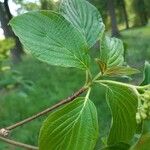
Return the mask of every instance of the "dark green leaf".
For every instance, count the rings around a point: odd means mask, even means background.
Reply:
[[[145,62],[144,75],[144,80],[141,85],[145,85],[150,84],[150,66],[149,62]]]
[[[104,83],[108,87],[107,96],[107,100],[110,107],[113,119],[112,118],[112,123],[111,128],[108,139],[108,145],[114,145],[121,142],[127,143],[131,142],[130,141],[133,137],[136,130],[136,115],[138,103],[138,99],[133,88],[120,84],[112,81]]]
[[[19,16],[12,19],[10,23],[15,33],[20,39],[22,43],[27,51],[39,59],[52,65],[62,66],[67,67],[74,67],[82,69],[86,69],[88,67],[88,63],[87,46],[85,41],[84,38],[80,32],[76,29],[66,20],[60,15],[56,13],[49,11],[36,11],[34,12],[29,12]]]
[[[62,150],[93,150],[95,146],[98,136],[98,126],[97,113],[96,109],[94,105],[89,99],[85,101],[85,98],[78,98],[71,103],[65,106],[51,114],[49,116],[44,122],[40,132],[39,141],[39,146],[40,150],[53,150],[57,149]]]
[[[138,138],[138,142],[129,150],[148,150],[150,146],[150,120],[145,120],[140,124],[137,126],[141,129],[137,130],[140,132],[138,132],[139,136],[141,134],[140,138]],[[144,76],[143,83],[142,81],[141,85],[146,85],[150,84],[150,66],[149,62],[145,62],[145,66],[143,76]]]
[[[92,5],[87,1],[85,0],[63,0],[61,4],[61,9],[60,7],[61,14],[77,28],[82,34],[85,38],[90,48],[91,47],[96,43],[96,41],[101,37],[103,33],[105,28],[103,23],[102,18],[100,15],[99,11]]]
[[[129,150],[149,150],[150,148],[150,132],[148,133],[147,133],[141,136],[141,138],[139,140],[136,144],[137,145],[135,145]]]
[[[118,143],[118,144],[110,146],[107,147],[102,149],[103,150],[129,150],[130,146],[130,145],[123,143]]]

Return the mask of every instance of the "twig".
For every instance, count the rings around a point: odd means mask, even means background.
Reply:
[[[38,150],[38,147],[29,145],[15,141],[5,138],[0,136],[0,140],[12,145],[23,148],[27,150]]]
[[[0,140],[4,142],[8,143],[15,146],[24,148],[30,150],[38,150],[38,147],[33,146],[22,143],[8,139],[3,136],[8,136],[10,130],[11,130],[22,125],[31,121],[50,112],[55,109],[59,107],[72,101],[76,98],[81,94],[85,92],[88,88],[89,87],[83,87],[80,89],[71,96],[63,100],[62,100],[56,104],[49,108],[32,116],[24,120],[17,123],[6,128],[4,128],[0,129]]]
[[[70,96],[67,98],[62,100],[56,104],[49,108],[47,108],[47,109],[32,116],[24,120],[10,126],[5,128],[5,130],[8,130],[9,131],[24,124],[29,122],[37,118],[46,114],[59,107],[74,100],[76,98],[81,94],[87,90],[88,88],[86,87],[84,87],[80,89],[71,96]]]

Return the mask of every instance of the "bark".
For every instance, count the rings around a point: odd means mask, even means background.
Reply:
[[[126,27],[126,29],[130,29],[129,28],[128,15],[127,14],[125,1],[123,0],[121,1],[122,5],[122,9],[124,16]]]
[[[133,3],[134,8],[137,15],[139,17],[141,26],[144,26],[148,24],[148,15],[145,4],[144,0],[134,0]]]
[[[44,10],[48,10],[48,4],[47,0],[41,0],[41,9]]]
[[[119,30],[118,30],[116,18],[115,11],[114,1],[112,0],[107,0],[107,4],[108,10],[110,17],[111,21],[112,35],[113,36],[117,37],[120,36]]]
[[[137,5],[139,6],[138,13],[140,18],[141,24],[142,26],[147,25],[148,21],[148,16],[147,18],[148,15],[146,9],[144,0],[138,0],[138,4]]]
[[[4,36],[7,38],[11,36],[12,36],[12,32],[11,31],[10,26],[7,26],[9,18],[8,17],[5,12],[4,3],[1,3],[0,1],[0,18],[1,26],[4,32]]]
[[[40,0],[41,5],[41,9],[44,10],[53,10],[54,9],[53,2],[52,1],[44,0]]]
[[[14,48],[11,49],[12,61],[15,63],[17,63],[21,61],[21,56],[23,52],[23,49],[21,44],[18,38],[19,37],[16,37],[10,26],[8,24],[11,19],[12,19],[12,15],[9,8],[8,4],[8,0],[5,0],[4,3],[0,2],[0,16],[1,28],[3,29],[5,38],[12,38],[14,39],[16,43]]]

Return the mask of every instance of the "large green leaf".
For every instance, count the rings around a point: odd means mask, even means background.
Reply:
[[[95,146],[97,138],[98,138],[98,126],[97,113],[96,109],[94,105],[89,99],[85,100],[85,98],[78,98],[71,103],[63,107],[50,115],[44,122],[40,132],[39,141],[39,146],[40,150],[57,150],[55,149],[64,150],[93,150]]]
[[[104,31],[104,27],[105,28],[100,14],[98,10],[92,5],[87,1],[85,0],[63,0],[61,4],[60,10],[61,14],[77,28],[82,34],[85,38],[89,46],[89,47],[93,46],[96,42],[102,35]]]
[[[144,80],[141,85],[145,85],[150,84],[150,66],[149,62],[145,62],[144,75]]]
[[[36,11],[34,12],[29,12],[19,16],[12,19],[10,23],[16,35],[18,36],[28,52],[35,56],[39,59],[52,65],[55,65],[67,67],[76,67],[81,69],[85,69],[89,66],[88,65],[87,45],[81,33],[76,29],[64,18],[60,15],[56,13],[49,11]]]
[[[113,145],[117,144],[121,142],[125,143],[129,143],[130,141],[133,137],[136,130],[136,115],[138,103],[138,99],[136,94],[134,90],[130,87],[124,85],[120,83],[111,81],[105,82],[104,80],[103,84],[104,84],[108,87],[107,96],[107,100],[111,110],[112,116],[112,121],[111,128],[108,139],[108,145]]]

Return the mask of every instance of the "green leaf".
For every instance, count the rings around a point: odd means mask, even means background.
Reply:
[[[144,75],[144,79],[141,85],[145,85],[150,84],[150,66],[149,62],[145,62]]]
[[[131,146],[125,143],[118,143],[118,144],[110,146],[107,147],[102,149],[103,150],[129,150],[130,147]]]
[[[107,68],[110,68],[118,66],[122,66],[124,62],[124,49],[122,41],[116,38],[110,38],[104,35],[103,34],[103,38],[101,42],[100,60],[104,63],[106,64]]]
[[[97,113],[96,109],[94,105],[89,99],[85,100],[85,98],[78,98],[71,103],[65,106],[51,114],[49,116],[44,122],[40,132],[39,141],[39,149],[42,150],[53,150],[57,149],[62,150],[93,150],[95,146],[98,136],[98,126]]]
[[[129,67],[123,66],[115,66],[117,67],[113,67],[108,69],[104,72],[104,75],[113,76],[117,76],[132,75],[138,73],[140,73],[139,70]]]
[[[90,47],[91,47],[99,40],[102,35],[104,31],[105,27],[103,23],[102,18],[99,12],[96,7],[95,7],[88,2],[89,1],[83,0],[63,0],[61,4],[60,10],[61,14],[77,28],[82,34],[85,38],[89,46]]]
[[[134,144],[130,150],[147,150],[149,149],[146,149],[150,147],[150,120],[144,120],[141,125],[141,129],[142,127],[141,131],[143,131],[139,133],[140,137],[139,136],[138,140],[135,145]]]
[[[66,67],[74,67],[82,69],[86,69],[88,66],[88,58],[89,58],[87,54],[87,45],[81,33],[77,30],[66,20],[60,15],[56,13],[49,11],[37,11],[33,12],[29,12],[22,15],[18,16],[11,20],[10,25],[12,26],[13,30],[15,33],[20,39],[26,50],[34,56],[38,58],[38,59],[48,63],[52,65],[54,65]]]
[[[138,98],[133,88],[124,85],[124,84],[112,81],[108,81],[108,82],[103,81],[103,85],[104,83],[106,85],[108,89],[107,94],[107,100],[111,110],[112,116],[112,121],[111,128],[108,139],[108,145],[113,145],[117,144],[121,142],[125,143],[129,143],[130,141],[133,137],[136,130],[136,115],[138,103]]]
[[[132,68],[128,66],[124,66],[125,62],[124,61],[124,46],[122,41],[116,38],[112,38],[105,36],[105,33],[101,41],[100,54],[100,59],[96,59],[96,61],[100,67],[100,69],[103,75],[116,76],[122,76],[135,74],[140,72],[136,69]]]
[[[136,146],[135,144],[130,150],[149,150],[150,146],[150,132],[148,133],[147,133],[141,136],[141,137],[137,143],[136,142]]]
[[[135,145],[134,144],[130,150],[148,150],[148,149],[150,146],[150,121],[149,119],[147,120],[143,120],[143,122],[142,123],[138,125],[139,129],[140,130],[137,130],[139,135],[141,136],[138,138],[138,142]],[[143,76],[144,76],[143,83],[142,81],[141,86],[147,85],[150,84],[150,66],[149,62],[145,62],[145,66]]]

